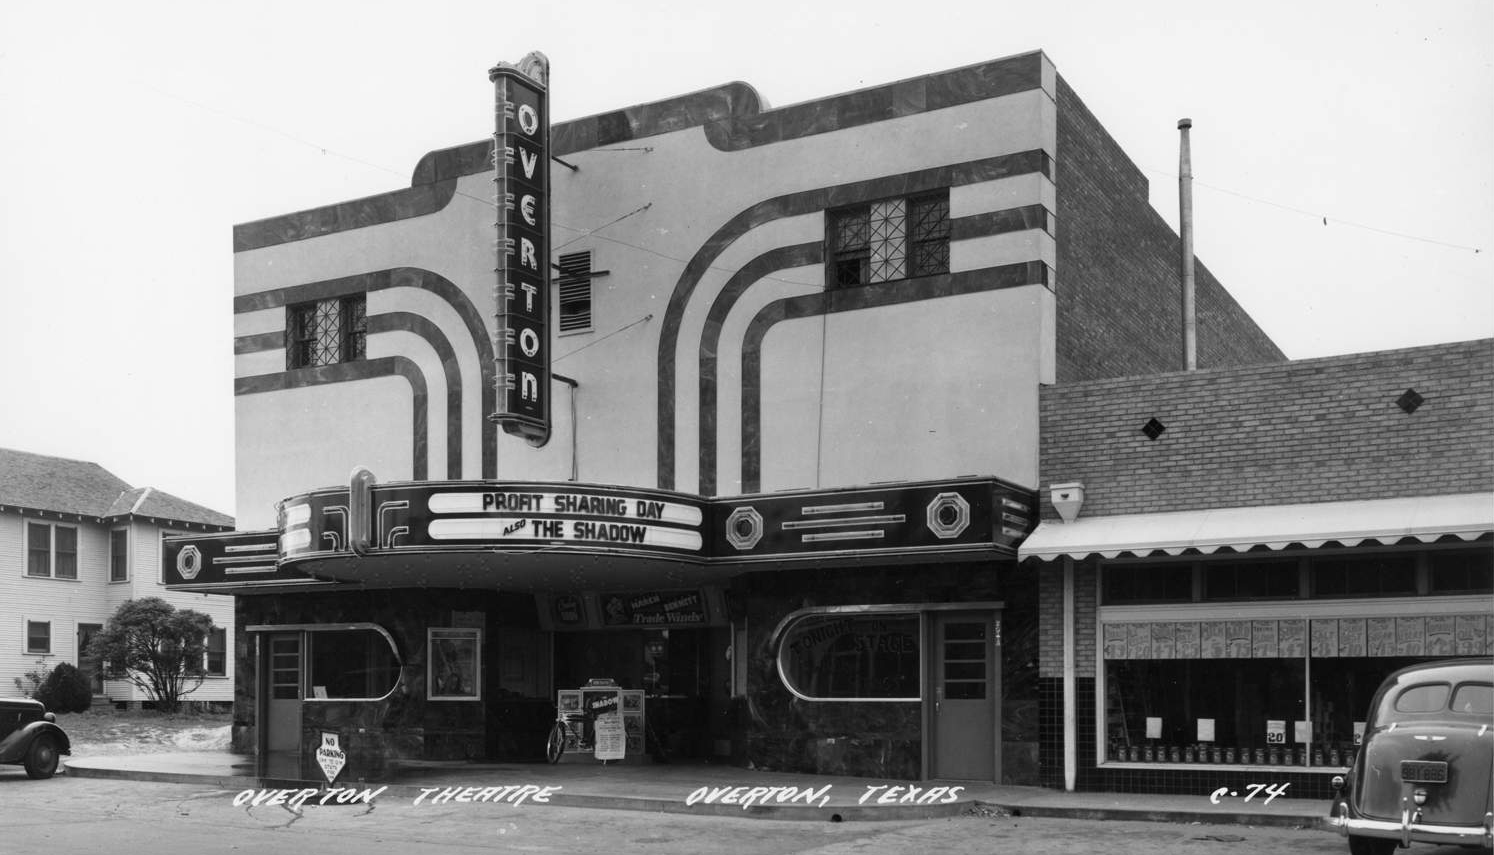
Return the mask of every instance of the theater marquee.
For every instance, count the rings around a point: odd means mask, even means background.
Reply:
[[[551,431],[549,325],[550,245],[548,59],[534,51],[517,65],[501,63],[488,72],[495,87],[495,131],[494,148],[497,254],[495,297],[497,305],[495,355],[498,365],[498,406],[491,418],[501,424],[506,432],[523,436],[533,445],[544,445]]]
[[[670,491],[573,482],[451,481],[378,483],[360,469],[347,487],[328,487],[279,502],[277,527],[270,531],[167,538],[162,571],[168,588],[209,592],[252,592],[353,582],[376,586],[493,587],[555,592],[554,625],[680,625],[715,619],[716,612],[680,591],[702,590],[754,565],[776,568],[1016,557],[1018,545],[1037,523],[1037,500],[1033,490],[990,477],[726,497],[703,497]],[[565,591],[611,594],[613,609],[558,595]]]

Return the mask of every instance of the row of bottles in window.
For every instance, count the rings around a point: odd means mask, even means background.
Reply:
[[[1347,767],[1352,764],[1357,749],[1351,745],[1336,745],[1316,746],[1310,749],[1300,746],[1293,748],[1283,746],[1249,747],[1223,746],[1202,743],[1186,745],[1163,745],[1157,744],[1135,745],[1113,744],[1110,750],[1110,759],[1115,762],[1125,762],[1275,766]]]

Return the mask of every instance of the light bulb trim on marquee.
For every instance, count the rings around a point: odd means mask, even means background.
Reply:
[[[548,111],[549,60],[540,52],[532,52],[517,64],[499,63],[488,72],[495,87],[495,131],[493,152],[496,212],[496,327],[494,350],[497,372],[497,411],[489,416],[509,433],[521,436],[534,446],[543,446],[551,434],[550,377],[550,125]]]

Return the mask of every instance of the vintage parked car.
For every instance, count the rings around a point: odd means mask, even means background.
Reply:
[[[51,777],[58,769],[61,755],[70,754],[70,741],[65,732],[55,722],[55,714],[48,712],[39,700],[0,698],[0,763],[23,765],[29,777],[36,779]]]
[[[1482,847],[1486,852],[1494,845],[1494,668],[1494,659],[1463,659],[1421,663],[1394,672],[1381,684],[1370,705],[1362,745],[1346,777],[1334,776],[1335,796],[1330,816],[1330,824],[1347,837],[1351,855],[1385,855],[1416,842]]]

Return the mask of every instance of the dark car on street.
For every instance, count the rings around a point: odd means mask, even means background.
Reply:
[[[1494,844],[1494,683],[1494,659],[1462,659],[1422,663],[1398,670],[1384,680],[1370,704],[1362,745],[1346,777],[1336,776],[1330,824],[1348,838],[1351,855],[1385,855],[1414,843],[1453,844],[1488,849]]]
[[[59,768],[61,755],[70,754],[70,741],[64,731],[55,722],[54,714],[47,712],[42,702],[28,699],[0,698],[0,764],[16,764],[24,766],[29,777],[36,779],[51,777]]]

